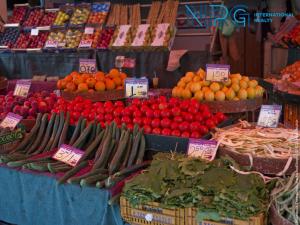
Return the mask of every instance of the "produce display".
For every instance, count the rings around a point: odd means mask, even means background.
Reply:
[[[66,44],[65,47],[68,48],[77,48],[79,45],[81,38],[81,37],[83,33],[81,30],[77,29],[68,29],[65,35],[65,40]]]
[[[85,24],[87,21],[89,17],[90,11],[91,10],[87,7],[85,7],[81,5],[82,6],[78,6],[75,10],[70,20],[70,24],[73,25],[78,25]]]
[[[29,93],[27,97],[28,98],[16,97],[18,96],[13,96],[13,92],[10,92],[6,95],[0,95],[0,118],[1,120],[10,112],[20,115],[25,119],[35,119],[38,113],[45,113],[50,112],[53,108],[55,103],[58,97],[54,94],[46,91],[41,92]]]
[[[54,174],[61,173],[65,173],[59,178],[59,183],[67,182],[73,184],[79,184],[82,186],[95,186],[99,188],[105,187],[110,188],[128,176],[129,174],[144,168],[149,164],[143,162],[145,150],[145,138],[143,134],[143,130],[139,130],[137,126],[131,131],[127,129],[125,125],[119,128],[116,123],[106,124],[106,128],[102,129],[100,125],[95,122],[88,123],[85,119],[80,118],[73,132],[70,140],[67,140],[67,135],[69,128],[69,113],[60,112],[59,114],[53,113],[48,122],[48,114],[38,114],[36,122],[33,128],[17,146],[6,154],[0,155],[0,161],[7,164],[7,166],[15,168],[20,167],[41,172],[50,172]],[[85,151],[75,168],[52,158],[58,147],[66,143],[75,148]]]
[[[41,21],[40,22],[39,26],[51,26],[54,22],[55,18],[56,20],[57,15],[57,11],[55,10],[51,10],[47,9],[49,10],[46,9],[44,13],[44,15]]]
[[[197,220],[200,221],[207,220],[220,221],[221,217],[241,219],[246,219],[250,217],[266,211],[268,202],[269,192],[262,178],[256,174],[243,175],[235,172],[229,168],[236,163],[228,158],[217,159],[212,162],[203,161],[198,158],[189,158],[184,155],[173,153],[159,153],[156,154],[149,168],[141,174],[128,181],[123,190],[123,196],[134,206],[152,202],[156,202],[167,208],[183,208],[194,207],[198,209]]]
[[[19,36],[13,47],[13,48],[20,49],[25,49],[29,46],[30,40],[30,33],[28,32],[21,32]]]
[[[7,46],[8,48],[12,48],[17,39],[19,35],[19,27],[5,27],[4,30],[4,32],[0,33],[0,46]]]
[[[62,26],[66,24],[70,20],[70,16],[72,13],[72,9],[67,9],[66,11],[62,10],[59,11],[57,15],[55,20],[54,21],[53,25],[58,26]]]
[[[81,40],[79,47],[89,47],[96,48],[97,46],[98,40],[101,34],[101,30],[100,28],[96,28],[96,30],[95,28],[92,34],[86,33],[83,34]]]
[[[282,39],[286,44],[292,47],[296,47],[300,46],[300,26],[299,24],[295,26],[288,34],[284,35],[284,37]]]
[[[54,41],[58,43],[58,44],[63,43],[64,43],[65,39],[65,32],[61,30],[52,30],[49,35],[47,39],[48,42],[48,40],[50,41]]]
[[[300,132],[292,129],[282,128],[269,128],[257,127],[253,126],[245,121],[244,121],[236,126],[228,129],[219,129],[214,135],[214,139],[220,142],[220,146],[226,147],[232,151],[244,154],[250,154],[254,156],[266,158],[271,158],[286,159],[292,156],[295,158],[300,157],[300,153],[297,146],[300,144],[300,140],[299,136]]]
[[[31,48],[43,48],[48,37],[49,33],[49,31],[39,31],[39,34],[36,36],[31,35],[30,38],[30,42],[28,46],[26,47]]]
[[[99,92],[106,91],[104,90],[124,89],[124,82],[127,77],[126,73],[121,73],[116,69],[112,69],[109,73],[105,75],[104,73],[100,71],[95,74],[80,74],[74,71],[63,79],[59,80],[57,83],[57,89],[62,90],[69,92],[89,92],[93,93],[94,91]]]
[[[34,8],[30,11],[29,15],[23,24],[23,26],[28,27],[34,27],[39,25],[42,18],[43,18],[44,14],[44,10],[40,8]]]
[[[272,202],[276,209],[278,214],[293,224],[299,224],[300,222],[300,215],[299,206],[296,205],[299,204],[300,183],[299,178],[300,174],[296,172],[294,172],[290,177],[286,179],[282,179],[277,182],[276,187],[272,190],[271,195]]]
[[[112,27],[109,28],[107,27],[103,29],[101,33],[100,37],[97,44],[97,48],[102,49],[107,49],[109,46],[115,29]]]
[[[207,133],[217,125],[225,120],[227,118],[221,113],[211,114],[207,106],[200,104],[196,101],[192,100],[184,100],[184,101],[174,98],[168,100],[162,96],[158,98],[152,98],[148,100],[140,100],[136,99],[132,101],[130,105],[125,106],[123,102],[119,101],[113,103],[110,101],[103,103],[99,102],[93,103],[89,100],[86,100],[81,97],[76,97],[73,101],[69,101],[59,98],[53,112],[57,112],[61,111],[70,112],[71,119],[71,123],[76,123],[80,116],[81,115],[90,121],[95,119],[103,124],[115,121],[119,125],[125,123],[128,128],[132,129],[135,123],[139,125],[139,127],[144,127],[144,132],[148,134],[152,134],[170,136],[174,136],[186,138],[199,138]]]
[[[292,82],[300,82],[300,60],[288,66],[281,71],[281,75],[288,75],[287,81]]]
[[[236,101],[249,99],[260,98],[263,96],[264,90],[261,86],[259,86],[257,80],[250,80],[249,77],[238,74],[231,74],[227,82],[211,82],[205,80],[205,71],[201,69],[196,73],[192,72],[187,72],[184,77],[181,78],[176,87],[173,88],[172,92],[172,96],[187,99],[193,98],[199,101],[219,101],[232,100]]]
[[[91,5],[93,6],[92,7],[91,12],[87,23],[90,24],[98,24],[100,25],[105,23],[106,18],[108,14],[110,5],[106,3],[95,3]]]
[[[21,23],[25,18],[27,12],[29,8],[28,5],[20,5],[18,6],[19,5],[15,6],[13,10],[12,15],[10,18],[9,16],[8,23]]]

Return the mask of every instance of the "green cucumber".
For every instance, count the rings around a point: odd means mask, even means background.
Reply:
[[[143,161],[145,153],[145,146],[146,148],[145,144],[146,145],[145,141],[145,137],[142,133],[141,138],[141,139],[139,147],[137,159],[135,164],[141,164]]]
[[[29,165],[29,167],[30,169],[42,172],[44,172],[48,171],[48,169],[47,165],[49,161],[46,161],[42,162],[33,162],[25,165]]]
[[[72,136],[71,139],[69,143],[69,145],[73,145],[73,144],[76,140],[80,134],[80,130],[82,121],[83,121],[83,117],[80,117],[78,121]]]
[[[131,152],[133,141],[133,136],[131,133],[125,150],[126,151],[125,156],[123,161],[122,166],[121,168],[125,168],[127,167],[127,163]]]
[[[68,179],[74,175],[82,169],[86,167],[88,164],[88,162],[87,161],[83,161],[81,162],[73,168],[66,173],[65,173],[63,177],[61,177],[58,181],[59,184],[65,183]]]
[[[94,140],[88,147],[85,151],[81,158],[80,158],[79,162],[81,162],[89,158],[92,154],[96,148],[99,144],[103,137],[104,133],[104,131],[101,132],[101,133],[97,135],[97,136]]]
[[[126,168],[114,174],[113,177],[126,176],[130,175],[131,174],[147,167],[151,164],[151,161],[145,161],[145,162]]]
[[[80,133],[82,134],[84,131],[86,127],[87,121],[86,119],[83,119],[82,124],[81,122]]]
[[[28,159],[16,161],[12,161],[7,163],[7,166],[12,167],[20,167],[24,165],[25,164],[35,162],[39,162],[51,159],[51,156],[47,156],[42,158],[36,159]]]
[[[111,133],[108,133],[108,134],[105,141],[103,143],[103,147],[101,153],[98,160],[96,160],[94,165],[93,168],[94,169],[101,168],[105,168],[109,159],[110,153],[111,152],[109,152],[112,140],[112,136]],[[98,146],[101,147],[101,146],[102,145]]]
[[[82,148],[88,136],[92,129],[92,124],[89,124],[80,135],[79,137],[72,146],[76,148],[80,148],[78,149]]]
[[[66,140],[69,127],[70,119],[70,114],[68,111],[66,114],[66,117],[62,132],[61,131],[61,136],[60,136],[58,144],[58,149],[62,144],[66,143]]]
[[[127,166],[130,166],[134,164],[132,163],[134,163],[137,156],[138,150],[139,145],[141,137],[141,132],[138,132],[134,139],[132,148],[128,161]]]
[[[53,142],[50,148],[50,150],[51,150],[58,147],[58,143],[61,136],[62,131],[64,126],[65,120],[64,116],[64,112],[60,112],[60,120],[58,129]]]
[[[50,138],[46,146],[43,151],[45,152],[51,150],[52,143],[53,143],[58,129],[60,116],[58,115],[56,115],[55,121],[53,127],[52,133]]]
[[[74,177],[68,179],[67,182],[71,184],[79,184],[81,180],[90,176],[100,174],[108,174],[108,171],[105,169],[97,169],[93,171],[90,171],[87,173],[80,176]]]
[[[101,174],[96,174],[98,175],[93,175],[83,179],[80,181],[80,185],[83,186],[88,186],[88,185],[90,186],[94,184],[98,181],[101,181],[106,179],[107,177],[107,175]]]

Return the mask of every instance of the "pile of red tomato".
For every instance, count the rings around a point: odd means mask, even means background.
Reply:
[[[209,110],[208,106],[202,104],[195,100],[182,100],[175,98],[168,99],[164,96],[142,100],[138,99],[134,99],[126,105],[122,101],[110,102],[112,101],[92,103],[91,101],[78,96],[74,100],[69,102],[61,98],[59,98],[53,112],[66,111],[70,111],[71,120],[71,124],[75,124],[81,115],[89,121],[98,120],[103,127],[108,123],[115,121],[119,126],[124,122],[131,130],[135,123],[144,128],[144,132],[148,134],[152,134],[190,138],[199,138],[206,134],[217,125],[226,119],[225,115],[221,113],[212,114]]]

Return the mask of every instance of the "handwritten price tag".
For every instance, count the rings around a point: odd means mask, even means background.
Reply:
[[[93,34],[94,32],[94,28],[92,27],[86,27],[84,31],[84,34]]]
[[[199,157],[206,160],[211,161],[215,158],[218,146],[216,141],[210,140],[205,140],[191,139],[189,140],[188,151],[188,155],[194,157]]]
[[[19,115],[12,113],[8,113],[6,117],[4,118],[0,124],[0,127],[5,128],[9,128],[13,130],[18,124],[22,119],[23,117]]]
[[[90,40],[81,40],[80,45],[79,43],[79,48],[90,48],[92,45],[92,41]]]
[[[207,64],[206,67],[206,79],[207,81],[211,81],[222,82],[228,80],[228,78],[230,71],[230,65],[212,64]]]
[[[278,125],[282,109],[282,106],[280,105],[262,105],[260,111],[258,120],[257,125],[263,127],[265,127],[276,128]]]
[[[75,166],[76,166],[78,162],[84,153],[84,152],[71,146],[70,146],[63,144],[53,156],[52,158],[67,164],[74,167]]]
[[[149,87],[149,83],[147,78],[127,78],[125,81],[125,94],[127,98],[147,98],[148,96]]]
[[[45,48],[57,48],[58,46],[58,41],[51,40],[47,40],[45,44]]]
[[[96,59],[80,59],[79,64],[79,72],[82,73],[95,73],[96,71]]]
[[[28,94],[31,86],[31,80],[18,80],[15,87],[14,92],[14,96],[27,97]]]

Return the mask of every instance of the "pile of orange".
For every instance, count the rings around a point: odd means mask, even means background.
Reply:
[[[127,75],[124,73],[116,69],[111,69],[108,75],[100,71],[94,74],[89,74],[83,73],[73,72],[57,82],[57,89],[62,90],[69,92],[88,92],[92,93],[96,91],[99,92],[107,90],[124,89],[124,85]]]

